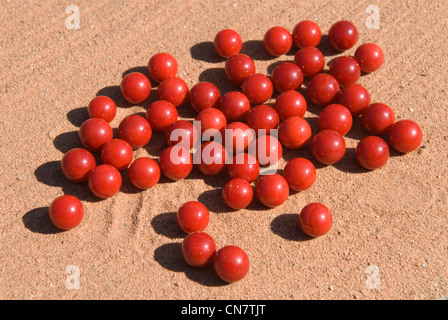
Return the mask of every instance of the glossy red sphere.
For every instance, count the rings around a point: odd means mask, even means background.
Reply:
[[[293,42],[291,33],[285,28],[280,26],[276,26],[269,29],[265,34],[263,40],[264,48],[270,55],[275,56],[279,56],[287,53],[291,49]]]
[[[234,178],[227,182],[222,191],[222,196],[225,203],[231,208],[237,210],[245,208],[252,202],[253,196],[253,191],[252,187],[249,182],[245,179],[241,178]]]
[[[197,201],[190,201],[185,203],[178,209],[177,214],[177,222],[180,228],[187,233],[204,231],[203,230],[209,225],[210,215],[209,211],[205,205]]]
[[[120,139],[113,139],[103,145],[101,152],[101,158],[103,163],[112,165],[120,171],[126,169],[130,165],[133,160],[133,150],[130,144],[124,140]]]
[[[420,145],[422,141],[423,135],[421,127],[415,122],[411,120],[401,120],[394,123],[390,128],[388,134],[388,140],[391,146],[396,150],[402,153],[408,153],[413,151],[417,149]]]
[[[309,20],[305,20],[298,23],[294,28],[292,34],[293,42],[296,47],[300,49],[309,46],[316,47],[320,44],[322,34],[320,28],[317,23]]]
[[[84,122],[81,126],[79,130],[79,137],[83,146],[87,149],[92,152],[96,152],[101,150],[102,146],[113,138],[113,132],[111,127],[108,122],[100,118],[90,118]]]
[[[257,138],[249,147],[248,151],[253,155],[255,154],[258,161],[261,166],[266,167],[274,164],[278,162],[282,156],[283,152],[282,146],[278,139],[273,136],[269,135],[264,135]]]
[[[171,102],[164,100],[158,100],[150,104],[146,112],[147,121],[148,120],[151,127],[154,131],[161,132],[165,132],[174,122],[178,120],[178,112],[175,106]]]
[[[278,174],[263,175],[256,183],[255,188],[255,194],[258,200],[264,205],[271,208],[279,206],[283,204],[287,199],[289,195],[289,187],[288,183],[284,177]]]
[[[49,208],[49,215],[50,219],[54,225],[58,228],[63,230],[67,230],[72,229],[79,225],[82,221],[84,216],[84,210],[83,206],[81,202],[77,197],[70,195],[61,195],[53,200]]]
[[[281,120],[285,120],[290,117],[295,116],[303,117],[305,114],[307,109],[307,105],[306,100],[300,92],[293,90],[288,90],[283,92],[276,98],[275,103],[275,108]]]
[[[231,91],[221,96],[221,97],[218,103],[218,107],[224,114],[226,118],[228,123],[238,121],[245,121],[246,118],[251,106],[248,98],[242,93],[238,91]]]
[[[118,127],[118,137],[126,141],[130,144],[133,149],[137,149],[146,146],[149,142],[152,136],[152,129],[147,119],[139,115],[130,115],[123,118]]]
[[[386,164],[389,158],[389,148],[386,142],[382,139],[376,136],[369,136],[360,140],[358,144],[355,152],[355,156],[358,163],[363,167],[367,169],[372,170],[379,168]]]
[[[367,108],[370,104],[370,95],[366,88],[359,84],[352,84],[342,89],[339,94],[337,101],[338,103],[343,105],[351,112],[354,117],[361,115],[365,108]]]
[[[255,139],[255,132],[246,124],[242,122],[233,122],[226,125],[221,131],[222,139],[222,143],[230,153],[231,152],[234,154],[240,153],[246,151],[250,143],[252,143]]]
[[[359,64],[362,71],[368,73],[374,72],[379,69],[382,65],[384,61],[384,54],[381,48],[377,45],[373,43],[365,43],[358,47],[355,52],[355,57]]]
[[[350,112],[347,108],[342,105],[338,104],[332,104],[323,108],[319,115],[318,120],[318,126],[321,131],[326,129],[333,130],[337,132],[343,136],[347,134],[350,130],[352,126],[353,122],[352,116]]]
[[[320,203],[310,203],[301,210],[298,221],[299,226],[304,233],[312,237],[317,237],[322,236],[329,232],[332,226],[333,221],[333,217],[331,211],[324,205]]]
[[[309,189],[314,183],[316,179],[316,171],[315,167],[312,162],[304,158],[295,158],[289,161],[288,161],[284,168],[283,172],[283,176],[288,183],[290,189],[297,191],[303,191]]]
[[[150,158],[146,157],[140,157],[132,162],[128,169],[128,176],[131,183],[136,187],[140,189],[145,190],[151,188],[156,185],[159,181],[161,176],[161,172],[159,166],[156,161]]]
[[[314,158],[320,162],[326,165],[331,165],[340,161],[343,157],[345,153],[346,149],[346,145],[343,136],[335,131],[331,130],[323,130],[316,134],[311,141],[311,151]]]
[[[361,70],[360,66],[357,61],[357,60],[349,56],[342,56],[333,60],[330,66],[329,70],[329,74],[335,77],[341,87],[345,87],[352,84],[356,83],[359,79],[361,74]]]
[[[190,89],[188,98],[191,106],[197,111],[199,112],[204,109],[209,108],[216,107],[218,102],[220,98],[220,94],[219,90],[215,85],[210,82],[203,81],[205,82],[200,82],[196,84]]]
[[[198,170],[207,175],[216,175],[222,172],[224,169],[228,160],[228,153],[224,146],[218,142],[212,141],[202,143],[200,150],[196,151],[195,156],[197,160],[195,162],[197,166]]]
[[[162,52],[154,55],[149,59],[148,64],[148,70],[150,77],[154,80],[159,83],[168,78],[175,77],[178,71],[178,64],[176,59],[169,53]]]
[[[189,89],[187,83],[182,79],[178,77],[172,77],[164,80],[159,84],[158,89],[158,96],[160,100],[165,100],[171,102],[175,107],[179,107],[183,106],[188,99]]]
[[[242,85],[246,79],[248,77],[256,72],[256,67],[253,59],[248,56],[244,54],[238,54],[231,57],[226,61],[225,66],[225,72],[228,79],[231,84],[238,85]]]
[[[208,234],[204,232],[193,232],[185,237],[182,243],[182,255],[185,262],[190,266],[196,268],[203,268],[213,263],[214,258],[216,253],[216,245],[214,239]]]
[[[88,186],[91,192],[98,197],[103,199],[111,197],[118,193],[121,187],[122,183],[122,177],[119,171],[114,166],[107,164],[101,164],[92,170],[89,176],[88,182]]]
[[[311,47],[304,47],[298,51],[295,55],[294,60],[296,64],[300,67],[304,76],[308,78],[313,76],[321,72],[325,65],[325,58],[321,51],[315,47],[309,46]]]
[[[196,117],[194,121],[200,121],[201,134],[203,134],[211,136],[216,134],[220,132],[227,124],[227,120],[223,112],[218,109],[214,108],[206,108],[199,112]]]
[[[234,55],[239,54],[242,48],[242,39],[239,33],[232,29],[223,29],[216,34],[214,38],[213,44],[215,50],[218,55],[224,58],[229,58]]]
[[[90,118],[101,118],[108,122],[110,122],[114,119],[116,115],[117,109],[115,102],[110,98],[106,96],[97,96],[90,101],[87,108],[88,112]]]
[[[186,178],[191,172],[193,168],[193,158],[191,154],[188,149],[180,146],[175,145],[167,148],[163,150],[159,158],[159,166],[161,171],[163,175],[172,180],[180,180]]]
[[[311,139],[311,128],[308,122],[302,118],[297,116],[293,116],[281,122],[279,126],[278,133],[279,140],[282,145],[283,146],[290,149],[297,149],[305,147]]]
[[[143,74],[138,72],[134,72],[125,76],[120,83],[120,87],[121,93],[125,100],[132,104],[138,104],[146,101],[150,94],[151,90],[151,85],[150,80]]]
[[[190,149],[198,142],[199,136],[198,129],[194,126],[192,122],[185,120],[178,120],[171,124],[167,130],[165,134],[166,140],[170,146],[174,145],[178,145]]]
[[[331,46],[336,50],[340,51],[344,51],[354,47],[358,39],[358,33],[357,29],[351,22],[347,21],[339,21],[332,25],[328,33],[328,39]]]
[[[61,161],[61,169],[65,177],[72,182],[79,183],[87,181],[89,174],[96,166],[96,162],[94,157],[91,152],[85,149],[81,148],[74,148],[67,152],[63,157]]]
[[[252,108],[247,115],[246,122],[249,127],[254,130],[257,135],[269,134],[272,129],[276,129],[280,123],[280,119],[277,111],[273,108],[267,105],[259,105]]]
[[[234,156],[229,162],[227,166],[227,170],[229,175],[231,179],[240,178],[245,179],[249,182],[254,182],[258,178],[260,170],[260,166],[257,158],[253,155],[246,153],[241,153]]]
[[[263,74],[256,73],[249,76],[243,83],[242,88],[243,93],[247,96],[249,100],[252,105],[258,105],[263,103],[270,99],[273,93],[273,85],[269,77]]]
[[[312,77],[309,82],[307,86],[307,92],[309,100],[314,104],[318,106],[324,106],[330,104],[334,102],[338,96],[339,89],[340,87],[338,82],[333,76],[324,73],[320,73]]]
[[[362,124],[364,128],[369,134],[374,135],[382,135],[388,132],[388,131],[395,121],[395,116],[393,110],[387,105],[383,103],[374,103],[365,108],[362,114]]]
[[[276,67],[273,71],[271,77],[273,86],[275,90],[279,92],[283,92],[289,90],[295,90],[299,88],[302,84],[304,79],[302,71],[297,64],[290,62],[283,62]]]
[[[250,264],[249,259],[245,251],[239,247],[233,245],[229,245],[222,248],[217,251],[214,257],[213,265],[216,273],[221,279],[229,283],[231,283],[242,280],[247,274],[249,270]]]

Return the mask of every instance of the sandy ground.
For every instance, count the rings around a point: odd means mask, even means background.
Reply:
[[[447,81],[448,7],[444,1],[225,1],[72,1],[1,1],[0,6],[1,183],[0,218],[0,299],[440,299],[448,295],[448,233],[447,172],[448,128]],[[348,148],[344,160],[333,166],[318,166],[316,185],[304,192],[292,194],[284,205],[268,210],[256,201],[245,210],[231,211],[223,203],[219,195],[227,176],[205,177],[196,171],[183,181],[171,182],[166,179],[150,190],[137,191],[125,177],[121,192],[112,198],[100,200],[91,195],[86,185],[69,183],[60,171],[60,160],[65,152],[80,145],[77,129],[87,117],[86,106],[94,96],[104,94],[115,99],[120,109],[111,125],[115,128],[125,115],[143,112],[156,97],[156,86],[148,102],[132,107],[120,97],[118,86],[123,75],[133,71],[144,71],[150,56],[161,51],[171,52],[179,61],[179,75],[191,86],[200,81],[212,81],[223,93],[236,88],[228,84],[223,71],[224,61],[213,53],[211,41],[218,30],[228,27],[238,30],[245,42],[243,52],[254,57],[258,72],[269,74],[278,61],[291,61],[296,50],[275,59],[265,54],[260,41],[268,27],[280,24],[290,30],[303,18],[317,21],[326,35],[331,24],[341,19],[351,20],[359,29],[359,43],[376,42],[385,50],[386,60],[379,72],[361,77],[359,82],[367,87],[374,102],[385,102],[393,108],[398,119],[414,119],[425,132],[420,150],[404,155],[393,152],[387,166],[368,173],[356,164],[353,151],[359,139],[366,135],[357,119],[346,139]],[[188,200],[199,200],[209,207],[212,219],[206,231],[214,237],[218,247],[233,243],[244,248],[250,257],[251,269],[246,279],[229,285],[219,280],[210,267],[199,271],[188,267],[181,258],[180,249],[184,235],[176,225],[175,213],[180,205]],[[48,216],[48,206],[54,198],[64,193],[79,196],[85,207],[85,217],[80,227],[61,233],[52,226]],[[297,226],[296,221],[300,209],[312,200],[325,203],[334,213],[334,225],[327,235],[314,239],[306,238]],[[154,134],[149,146],[135,151],[135,157],[147,155],[156,158],[165,146],[162,134]],[[380,29],[369,29],[366,24],[371,14],[365,10],[370,4],[379,6]],[[68,29],[66,23],[72,12],[65,9],[76,4],[80,13],[80,29]],[[310,105],[306,117],[316,133],[319,108]],[[307,148],[299,151],[286,151],[279,165],[296,156],[311,157]],[[324,37],[321,47],[328,62],[335,57]],[[179,110],[181,118],[191,119],[196,115],[188,105]],[[340,55],[355,53],[354,48]]]

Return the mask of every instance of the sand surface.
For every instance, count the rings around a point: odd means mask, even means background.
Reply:
[[[448,128],[447,80],[448,8],[445,1],[215,1],[108,1],[9,1],[0,2],[0,135],[1,139],[0,260],[0,299],[440,299],[448,295],[448,204],[447,200]],[[245,42],[243,52],[254,57],[258,72],[269,74],[279,61],[292,61],[296,50],[275,59],[263,52],[261,40],[268,27],[280,25],[290,30],[304,18],[317,21],[325,35],[333,22],[343,19],[351,20],[359,29],[359,43],[376,42],[383,48],[386,58],[383,67],[375,73],[363,76],[359,82],[368,89],[374,102],[385,102],[393,108],[398,119],[413,119],[421,125],[424,135],[421,149],[403,156],[393,151],[387,166],[369,173],[357,165],[353,154],[358,140],[366,135],[358,118],[346,139],[348,150],[343,160],[333,166],[318,166],[317,182],[307,191],[291,194],[284,205],[268,210],[255,200],[246,210],[232,211],[223,204],[220,193],[227,176],[206,177],[195,170],[186,180],[171,182],[164,178],[152,189],[140,192],[131,186],[125,175],[121,193],[103,201],[92,195],[85,184],[72,184],[61,174],[60,161],[65,152],[80,145],[78,128],[87,117],[86,106],[95,95],[107,95],[115,99],[119,108],[111,126],[116,129],[123,116],[143,112],[157,96],[155,83],[150,99],[141,105],[131,106],[120,97],[118,86],[123,76],[132,71],[143,71],[152,54],[163,51],[172,53],[179,61],[179,75],[191,86],[200,81],[212,81],[224,92],[237,89],[227,82],[223,69],[225,61],[214,54],[211,42],[217,31],[228,27],[237,30]],[[211,212],[211,219],[206,231],[215,238],[218,248],[232,243],[245,249],[251,260],[250,273],[241,281],[228,285],[217,277],[211,268],[200,270],[190,268],[182,260],[180,249],[184,235],[175,223],[176,212],[181,203],[196,199],[207,205]],[[84,204],[86,215],[80,227],[60,233],[48,219],[48,207],[54,198],[64,193],[78,196]],[[308,239],[297,227],[296,220],[302,206],[315,201],[325,203],[334,213],[334,225],[326,236]],[[166,146],[162,135],[155,133],[149,145],[135,152],[135,157],[148,156],[156,158]],[[379,6],[380,29],[369,29],[366,24],[371,14],[365,9],[372,4]],[[69,29],[71,12],[65,8],[76,4],[80,14],[80,29]],[[285,152],[280,168],[290,159],[300,156],[311,159],[309,148]],[[310,105],[305,116],[316,134],[319,108]],[[324,36],[321,47],[328,61],[339,55],[354,54],[355,47],[341,54],[331,51]],[[182,118],[193,119],[196,113],[187,105],[178,110]]]

